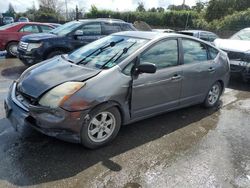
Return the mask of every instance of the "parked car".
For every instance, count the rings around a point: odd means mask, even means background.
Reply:
[[[215,45],[219,48],[227,52],[228,56],[230,60],[230,67],[232,76],[236,76],[239,77],[239,76],[246,82],[250,81],[250,28],[246,28],[242,30],[241,30],[228,39],[216,39],[215,41]]]
[[[17,52],[17,47],[20,40],[23,36],[33,33],[37,33],[48,32],[54,28],[54,27],[48,24],[39,23],[33,22],[17,22],[11,24],[5,25],[1,27],[0,28],[0,51],[6,50],[9,57],[10,56],[16,56]]]
[[[153,32],[157,32],[166,33],[171,33],[175,31],[171,29],[152,29]]]
[[[53,26],[55,27],[53,28],[57,28],[57,27],[61,26],[61,24],[55,23],[46,23]]]
[[[199,30],[184,30],[182,31],[178,31],[178,33],[191,36],[198,38],[211,43],[212,45],[214,41],[214,40],[219,37],[215,34],[215,33],[207,31]]]
[[[18,22],[29,22],[29,19],[25,17],[20,17],[18,20]]]
[[[4,17],[3,19],[3,23],[4,25],[12,23],[14,23],[14,21],[13,17]]]
[[[49,33],[45,34],[35,34],[23,37],[19,45],[18,50],[20,59],[25,65],[29,66],[39,62],[53,57],[61,54],[68,53],[78,48],[112,33],[119,32],[119,31],[136,30],[133,25],[128,23],[121,20],[107,19],[87,19],[83,20],[69,22],[63,25],[56,28]]]
[[[229,63],[226,53],[205,42],[195,38],[183,35],[149,32],[130,31],[114,34],[91,43],[67,55],[58,56],[33,66],[26,70],[11,86],[5,105],[7,117],[15,128],[27,124],[43,133],[63,140],[80,143],[89,148],[95,148],[106,144],[115,138],[121,126],[165,112],[201,103],[206,107],[215,107],[229,80]]]

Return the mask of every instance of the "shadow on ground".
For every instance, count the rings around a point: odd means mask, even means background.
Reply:
[[[30,127],[25,127],[18,136],[12,138],[12,141],[6,142],[2,139],[1,143],[5,144],[0,151],[1,158],[5,157],[6,162],[1,168],[5,169],[0,171],[0,178],[18,186],[35,185],[41,183],[49,182],[71,177],[100,162],[107,168],[113,171],[119,171],[123,168],[109,159],[113,157],[161,137],[200,120],[214,113],[217,109],[212,109],[208,110],[197,106],[188,108],[169,113],[145,120],[123,127],[115,140],[108,146],[95,150],[90,150],[86,149],[80,145],[63,142],[43,135],[34,131]],[[1,125],[7,119],[2,119],[0,122]],[[13,135],[12,131],[9,135]],[[1,137],[1,130],[0,132],[0,139]],[[8,135],[6,135],[7,140]]]

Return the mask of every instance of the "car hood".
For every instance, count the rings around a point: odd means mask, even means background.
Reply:
[[[70,63],[57,56],[54,58],[33,66],[26,70],[20,77],[18,81],[17,90],[35,99],[39,98],[43,94],[47,91],[58,85],[68,81],[83,81],[93,77],[98,74],[102,70],[92,69]]]
[[[223,39],[216,39],[214,42],[215,46],[223,50],[237,52],[244,52],[242,53],[249,51],[250,51],[250,41],[242,40]]]
[[[57,36],[57,35],[49,33],[39,33],[37,34],[30,34],[22,37],[21,41],[26,42],[38,42],[42,40],[56,38]]]

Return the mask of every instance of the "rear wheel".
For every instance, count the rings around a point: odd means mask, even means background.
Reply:
[[[117,135],[119,131],[121,124],[121,118],[119,110],[115,107],[111,107],[113,108],[105,109],[94,109],[90,115],[90,119],[86,122],[84,124],[82,128],[81,135],[81,140],[83,145],[88,148],[94,149],[102,146],[105,145],[113,140]]]
[[[210,89],[204,102],[204,106],[208,108],[214,107],[218,104],[222,91],[222,87],[220,83],[219,82],[215,82],[217,83],[214,83]]]
[[[9,57],[15,57],[17,54],[17,49],[18,43],[16,42],[12,42],[8,43],[8,44],[6,48],[8,58]]]

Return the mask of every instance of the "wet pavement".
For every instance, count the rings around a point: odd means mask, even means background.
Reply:
[[[221,108],[207,110],[198,105],[162,115],[123,127],[114,142],[103,148],[96,150],[88,150],[80,145],[63,142],[43,135],[28,127],[23,127],[19,132],[15,132],[5,117],[4,112],[3,102],[11,82],[19,76],[26,68],[16,59],[0,59],[0,183],[0,187],[18,187],[22,186],[41,187],[128,187],[134,188],[141,187],[179,187],[183,188],[198,187],[221,187],[225,188],[236,187],[250,187],[250,85],[242,83],[238,80],[232,80],[222,99]]]

